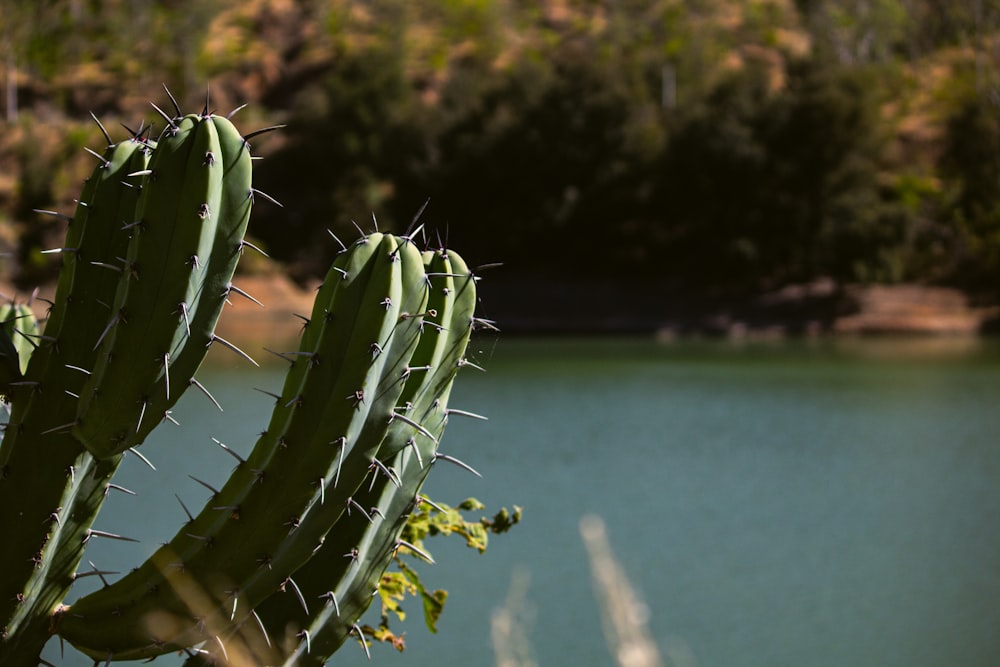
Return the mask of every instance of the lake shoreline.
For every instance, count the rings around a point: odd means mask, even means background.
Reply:
[[[479,316],[494,322],[505,335],[628,335],[651,336],[664,340],[691,338],[764,339],[840,336],[956,336],[969,337],[993,334],[1000,330],[1000,306],[978,306],[970,296],[956,289],[909,284],[840,287],[829,281],[790,286],[776,291],[747,298],[691,297],[658,290],[650,286],[617,286],[602,282],[535,283],[498,280],[491,277],[481,283]],[[317,283],[300,287],[279,271],[238,276],[234,283],[264,305],[233,295],[219,322],[218,334],[237,343],[271,345],[294,344],[304,320],[310,314]],[[0,284],[0,292],[25,301],[29,296]],[[38,290],[40,299],[52,299],[54,284]],[[47,305],[38,299],[35,310],[42,316]]]

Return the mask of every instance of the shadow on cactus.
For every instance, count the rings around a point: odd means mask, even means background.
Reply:
[[[0,522],[6,544],[0,552],[0,665],[38,665],[44,643],[55,634],[98,662],[147,658],[186,650],[189,664],[320,665],[351,637],[368,652],[369,640],[403,643],[388,626],[407,594],[419,598],[432,629],[444,601],[444,592],[426,590],[404,555],[433,562],[423,543],[430,534],[457,533],[482,552],[489,532],[504,532],[520,518],[519,509],[476,521],[422,496],[420,487],[437,461],[469,467],[437,450],[449,416],[478,416],[448,407],[454,379],[463,367],[470,334],[483,321],[475,317],[477,279],[455,251],[424,247],[419,227],[402,236],[373,232],[342,248],[319,289],[297,351],[278,353],[289,368],[266,429],[246,457],[220,443],[239,462],[229,479],[175,535],[132,572],[66,606],[63,601],[75,579],[109,573],[77,570],[88,539],[124,537],[91,528],[122,458],[137,449],[190,386],[216,401],[195,376],[209,348],[217,344],[252,359],[213,331],[227,298],[250,297],[232,284],[254,199],[249,142],[228,119],[208,112],[183,115],[174,103],[175,115],[158,110],[166,126],[154,141],[146,125],[121,142],[108,141],[69,221],[55,297],[42,330],[25,304],[0,307],[0,387],[10,411],[0,452]],[[376,597],[383,603],[381,627],[361,626],[359,618]],[[468,500],[458,509],[479,512],[483,506]]]

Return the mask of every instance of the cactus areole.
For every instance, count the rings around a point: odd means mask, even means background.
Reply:
[[[191,385],[211,396],[196,376],[208,348],[216,343],[248,356],[214,332],[232,285],[254,199],[250,146],[228,117],[201,114],[160,113],[167,124],[154,141],[144,127],[117,144],[109,138],[70,218],[55,298],[42,327],[26,302],[0,305],[0,393],[11,411],[0,448],[0,574],[0,665],[34,667],[47,640],[55,633],[97,661],[141,659],[187,649],[193,664],[233,664],[249,650],[258,664],[320,665],[353,634],[368,651],[358,620],[376,595],[383,572],[401,546],[420,552],[400,537],[434,461],[447,457],[437,451],[448,417],[448,401],[475,322],[476,279],[455,251],[426,248],[416,234],[401,236],[373,232],[344,247],[329,269],[295,351],[279,353],[290,365],[267,426],[246,456],[222,445],[239,462],[228,480],[178,532],[132,572],[66,605],[72,583],[89,572],[78,568],[89,539],[123,537],[92,526],[122,457],[141,445]]]

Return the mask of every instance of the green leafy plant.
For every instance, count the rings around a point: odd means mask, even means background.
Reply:
[[[246,294],[232,284],[254,198],[249,140],[226,118],[208,112],[184,115],[174,103],[174,116],[159,110],[166,126],[154,141],[145,126],[117,144],[110,136],[69,223],[55,298],[42,330],[22,303],[1,310],[0,381],[11,411],[0,450],[0,524],[6,545],[0,552],[0,665],[39,665],[41,648],[54,633],[97,661],[142,659],[180,650],[189,651],[189,664],[320,665],[352,635],[367,650],[368,638],[396,642],[387,624],[390,614],[401,619],[400,596],[417,595],[432,626],[445,596],[426,591],[404,554],[432,561],[422,542],[428,534],[456,532],[482,552],[488,530],[502,532],[519,519],[519,510],[475,523],[421,495],[421,486],[436,461],[462,462],[437,450],[449,416],[471,414],[448,407],[453,380],[467,362],[465,352],[476,318],[476,278],[457,252],[419,247],[420,228],[401,236],[374,231],[341,248],[317,294],[296,352],[276,353],[290,365],[266,429],[246,457],[219,442],[239,462],[230,477],[173,537],[134,571],[66,606],[63,601],[75,580],[98,572],[77,571],[87,541],[122,536],[92,527],[118,465],[164,420],[185,390],[193,386],[215,400],[195,376],[210,346],[218,344],[252,361],[240,348],[214,333],[226,298]],[[381,628],[361,627],[359,618],[377,596],[383,601]],[[459,508],[482,510],[474,500]]]

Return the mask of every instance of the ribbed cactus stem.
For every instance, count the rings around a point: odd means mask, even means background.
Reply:
[[[109,228],[119,226],[112,215],[92,215],[92,211],[117,209],[117,202],[132,195],[123,182],[133,165],[132,158],[145,152],[145,145],[135,139],[108,147],[85,187],[66,239],[77,251],[65,254],[55,299],[37,348],[33,350],[22,381],[10,392],[11,413],[0,449],[0,524],[4,531],[0,562],[0,637],[11,638],[0,642],[0,665],[17,664],[42,646],[50,634],[48,617],[69,590],[82,552],[84,540],[102,502],[108,480],[118,466],[118,456],[98,465],[69,433],[76,414],[76,398],[71,389],[71,360],[92,318],[92,312],[76,312],[75,307],[89,299],[112,299],[116,281],[101,282],[95,263],[111,261],[113,248],[103,242],[84,252],[86,235],[92,240],[110,235]],[[90,276],[98,277],[98,284],[90,283]]]

